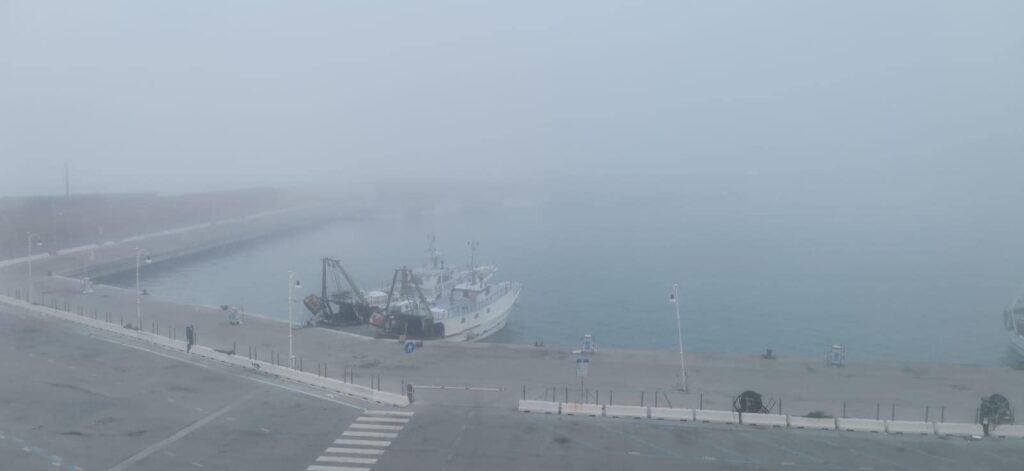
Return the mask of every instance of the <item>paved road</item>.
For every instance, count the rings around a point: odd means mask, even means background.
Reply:
[[[937,437],[900,437],[853,433],[803,431],[516,413],[504,394],[481,391],[419,391],[417,402],[408,409],[396,409],[329,397],[323,392],[273,380],[265,376],[135,344],[120,345],[101,333],[53,321],[0,311],[0,375],[10,380],[0,383],[0,452],[7,470],[132,470],[213,469],[343,471],[370,470],[703,469],[959,470],[964,469],[1017,470],[1024,461],[1024,441],[942,439]]]
[[[900,437],[848,432],[828,432],[685,423],[672,423],[630,419],[574,417],[514,412],[493,394],[449,391],[425,394],[416,418],[380,462],[381,469],[466,470],[603,470],[607,469],[780,470],[806,469],[870,471],[877,470],[1019,470],[1024,462],[1024,440],[978,441],[932,437]],[[462,406],[446,405],[447,401],[432,401],[430,395],[461,395]]]
[[[0,343],[3,353],[0,363],[0,392],[0,456],[4,457],[0,468],[15,470],[99,470],[236,469],[263,470],[306,469],[363,410],[261,382],[266,380],[224,367],[195,363],[181,355],[146,351],[119,345],[61,327],[53,322],[0,314]]]

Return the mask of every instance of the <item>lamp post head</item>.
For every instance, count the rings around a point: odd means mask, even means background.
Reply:
[[[295,284],[295,288],[298,289],[302,288],[301,287],[301,282],[298,280],[296,280]]]
[[[145,261],[146,264],[150,264],[152,261],[151,256],[147,255]]]

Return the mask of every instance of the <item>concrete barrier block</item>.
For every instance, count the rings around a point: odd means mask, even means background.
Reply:
[[[701,409],[695,411],[695,420],[698,421],[712,423],[716,423],[739,424],[739,417],[738,413],[731,411],[727,411],[705,410]]]
[[[1000,425],[990,431],[990,435],[997,437],[1008,438],[1024,438],[1024,425]]]
[[[885,422],[881,420],[867,419],[837,418],[836,423],[837,429],[847,431],[859,431],[879,433],[885,433]]]
[[[634,418],[640,419],[648,417],[648,407],[634,406],[609,405],[605,407],[605,414],[607,417]]]
[[[595,417],[603,416],[603,406],[595,404],[565,403],[561,403],[561,414],[566,415],[578,415],[597,416]]]
[[[754,413],[744,413],[740,415],[741,423],[749,425],[755,425],[777,427],[786,427],[788,423],[786,415]]]
[[[935,426],[936,434],[947,436],[983,436],[983,431],[982,426],[979,424],[957,423],[936,423]]]
[[[694,409],[688,409],[664,408],[650,407],[650,418],[660,420],[694,421]]]
[[[907,434],[930,435],[935,434],[935,422],[929,422],[905,421],[895,420],[886,421],[886,432],[892,434]]]
[[[519,400],[518,410],[522,412],[533,412],[549,414],[559,414],[559,403],[555,402],[527,400]]]
[[[792,428],[826,430],[836,430],[836,419],[832,418],[817,418],[794,416],[788,416],[788,426]]]

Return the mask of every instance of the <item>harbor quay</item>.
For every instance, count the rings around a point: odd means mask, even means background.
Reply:
[[[511,409],[519,399],[721,410],[732,410],[735,397],[747,390],[758,392],[774,413],[791,415],[822,414],[827,416],[893,420],[976,422],[981,398],[996,393],[1006,396],[1012,404],[1024,404],[1024,373],[1002,365],[961,365],[876,361],[849,361],[840,367],[827,366],[825,358],[804,358],[688,352],[686,356],[686,391],[681,390],[678,352],[597,349],[590,355],[586,377],[579,376],[573,347],[422,341],[409,353],[402,341],[375,338],[295,323],[290,329],[294,368],[374,388],[402,394],[409,383],[417,387],[419,397],[439,401],[459,400],[457,390],[477,389],[502,398]],[[279,317],[246,313],[240,324],[229,322],[228,313],[219,307],[184,305],[150,295],[136,296],[135,290],[94,284],[83,290],[82,275],[134,270],[138,250],[144,250],[153,263],[164,263],[278,232],[325,214],[309,211],[276,213],[265,217],[207,226],[34,259],[32,302],[175,339],[184,339],[186,326],[194,326],[197,344],[242,356],[288,366],[289,325]],[[0,294],[19,299],[28,299],[28,264],[23,262],[0,267]]]
[[[1024,439],[962,435],[887,433],[889,424],[975,424],[981,397],[1000,392],[1017,405],[1024,400],[1023,374],[1007,366],[848,361],[841,367],[828,367],[824,359],[686,352],[686,391],[680,390],[678,352],[597,349],[586,354],[564,346],[381,339],[281,320],[280,313],[246,314],[234,319],[222,307],[186,305],[128,289],[83,282],[82,277],[132,271],[142,252],[156,265],[210,253],[288,230],[290,226],[329,216],[319,212],[282,212],[244,221],[228,221],[32,258],[31,304],[28,260],[0,261],[0,344],[8,347],[0,371],[9,380],[0,385],[0,452],[15,469],[225,469],[339,471],[398,469],[497,470],[540,469],[759,469],[904,470],[1015,469],[1024,455]],[[728,414],[743,391],[758,391],[772,415],[747,414],[736,423],[656,418]],[[841,429],[801,430],[796,419],[808,415],[888,424],[876,433]],[[184,344],[190,326],[195,347]],[[581,358],[588,359],[585,374],[577,367]],[[374,400],[373,390],[390,399]]]

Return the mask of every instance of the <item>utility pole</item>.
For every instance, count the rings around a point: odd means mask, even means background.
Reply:
[[[301,282],[296,280],[293,285],[292,281],[296,273],[289,270],[288,275],[289,282],[288,283],[288,334],[288,351],[289,367],[293,369],[295,368],[295,358],[293,354],[293,322],[292,318],[293,312],[293,288],[301,288]]]
[[[673,291],[669,301],[675,304],[675,312],[677,320],[677,325],[678,341],[680,361],[680,382],[677,387],[684,392],[688,391],[685,367],[685,363],[681,329],[681,320],[678,295],[679,286],[676,283],[673,287]]]

